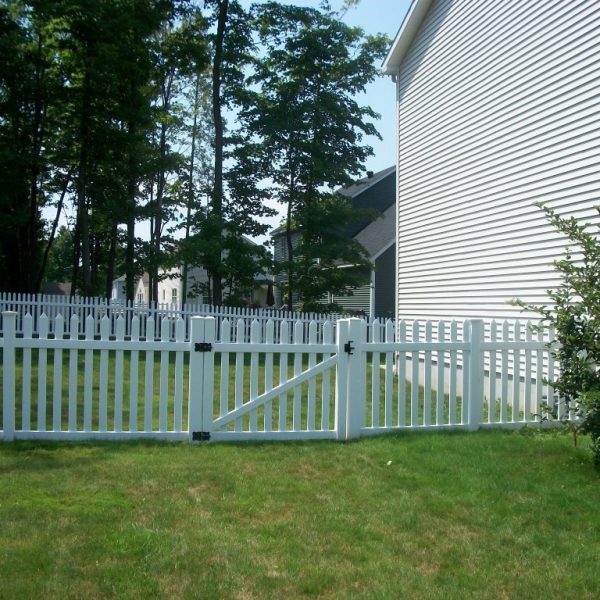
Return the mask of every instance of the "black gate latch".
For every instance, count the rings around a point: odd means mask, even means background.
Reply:
[[[212,349],[212,344],[209,342],[198,342],[200,343],[195,343],[195,348],[194,348],[196,352],[211,352],[213,348]]]
[[[344,350],[347,354],[352,355],[355,348],[352,345],[352,340],[349,341],[344,344]]]
[[[192,432],[192,441],[210,441],[210,432],[198,431],[194,432]]]

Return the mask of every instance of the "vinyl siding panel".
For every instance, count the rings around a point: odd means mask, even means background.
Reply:
[[[332,302],[341,306],[344,312],[361,313],[365,315],[369,315],[370,295],[370,285],[369,284],[353,289],[353,294],[351,295],[332,296]]]
[[[559,282],[551,266],[566,244],[547,224],[542,212],[532,204],[541,200],[561,213],[598,224],[600,220],[593,207],[600,202],[599,116],[600,52],[600,0],[537,0],[533,2],[506,0],[500,3],[472,0],[435,0],[403,60],[397,82],[399,140],[398,201],[398,309],[400,318],[500,318],[520,316],[520,310],[506,303],[515,296],[531,302],[546,302],[546,290]]]

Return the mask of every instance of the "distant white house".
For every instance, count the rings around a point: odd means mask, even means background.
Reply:
[[[414,0],[384,63],[382,71],[394,77],[397,90],[398,134],[398,216],[397,276],[399,316],[409,318],[516,317],[520,311],[506,302],[515,296],[535,303],[546,300],[545,290],[559,283],[550,265],[563,249],[565,240],[555,234],[534,202],[543,201],[561,213],[586,221],[599,221],[593,207],[600,202],[600,117],[598,92],[600,83],[599,35],[600,27],[600,0],[504,0],[496,2],[468,0]]]
[[[206,285],[208,278],[206,270],[200,267],[191,267],[188,272],[187,299],[183,300],[183,282],[182,269],[177,267],[167,270],[159,270],[158,295],[157,303],[177,309],[181,308],[182,303],[191,304],[210,304],[210,299],[208,295]],[[256,278],[256,286],[245,299],[247,304],[263,307],[267,305],[267,299],[270,282],[270,274],[265,274]],[[142,277],[138,278],[135,283],[134,302],[139,305],[147,305],[150,296],[149,289],[149,276],[145,272]],[[125,290],[125,275],[113,280],[111,300],[118,302],[124,302],[126,297]]]

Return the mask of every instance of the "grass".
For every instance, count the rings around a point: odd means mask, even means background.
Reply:
[[[574,448],[565,435],[494,432],[466,434],[408,434],[371,438],[348,444],[324,442],[278,444],[206,445],[134,443],[124,444],[47,444],[17,443],[0,445],[0,599],[35,598],[279,598],[540,599],[597,599],[600,595],[597,561],[600,551],[600,483],[585,448]]]

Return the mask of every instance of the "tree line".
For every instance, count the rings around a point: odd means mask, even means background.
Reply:
[[[284,265],[290,299],[298,292],[305,308],[311,306],[327,292],[339,293],[351,284],[335,266],[340,260],[366,265],[365,253],[343,235],[344,224],[356,217],[335,190],[356,179],[372,149],[364,142],[365,135],[378,135],[372,121],[378,116],[355,99],[377,75],[377,65],[389,41],[345,25],[325,1],[318,9],[263,1],[246,8],[235,0],[0,0],[0,269],[0,290],[37,293],[45,279],[70,280],[74,294],[110,296],[113,278],[125,273],[127,299],[133,299],[135,279],[144,271],[150,275],[150,300],[156,300],[161,270],[181,265],[184,275],[195,265],[207,269],[209,284],[205,292],[215,304],[238,302],[244,291],[252,287],[256,274],[271,268],[269,251],[248,239],[267,233],[264,217],[274,214],[272,199],[286,206],[289,253]],[[299,234],[299,245],[292,245],[292,230]]]

